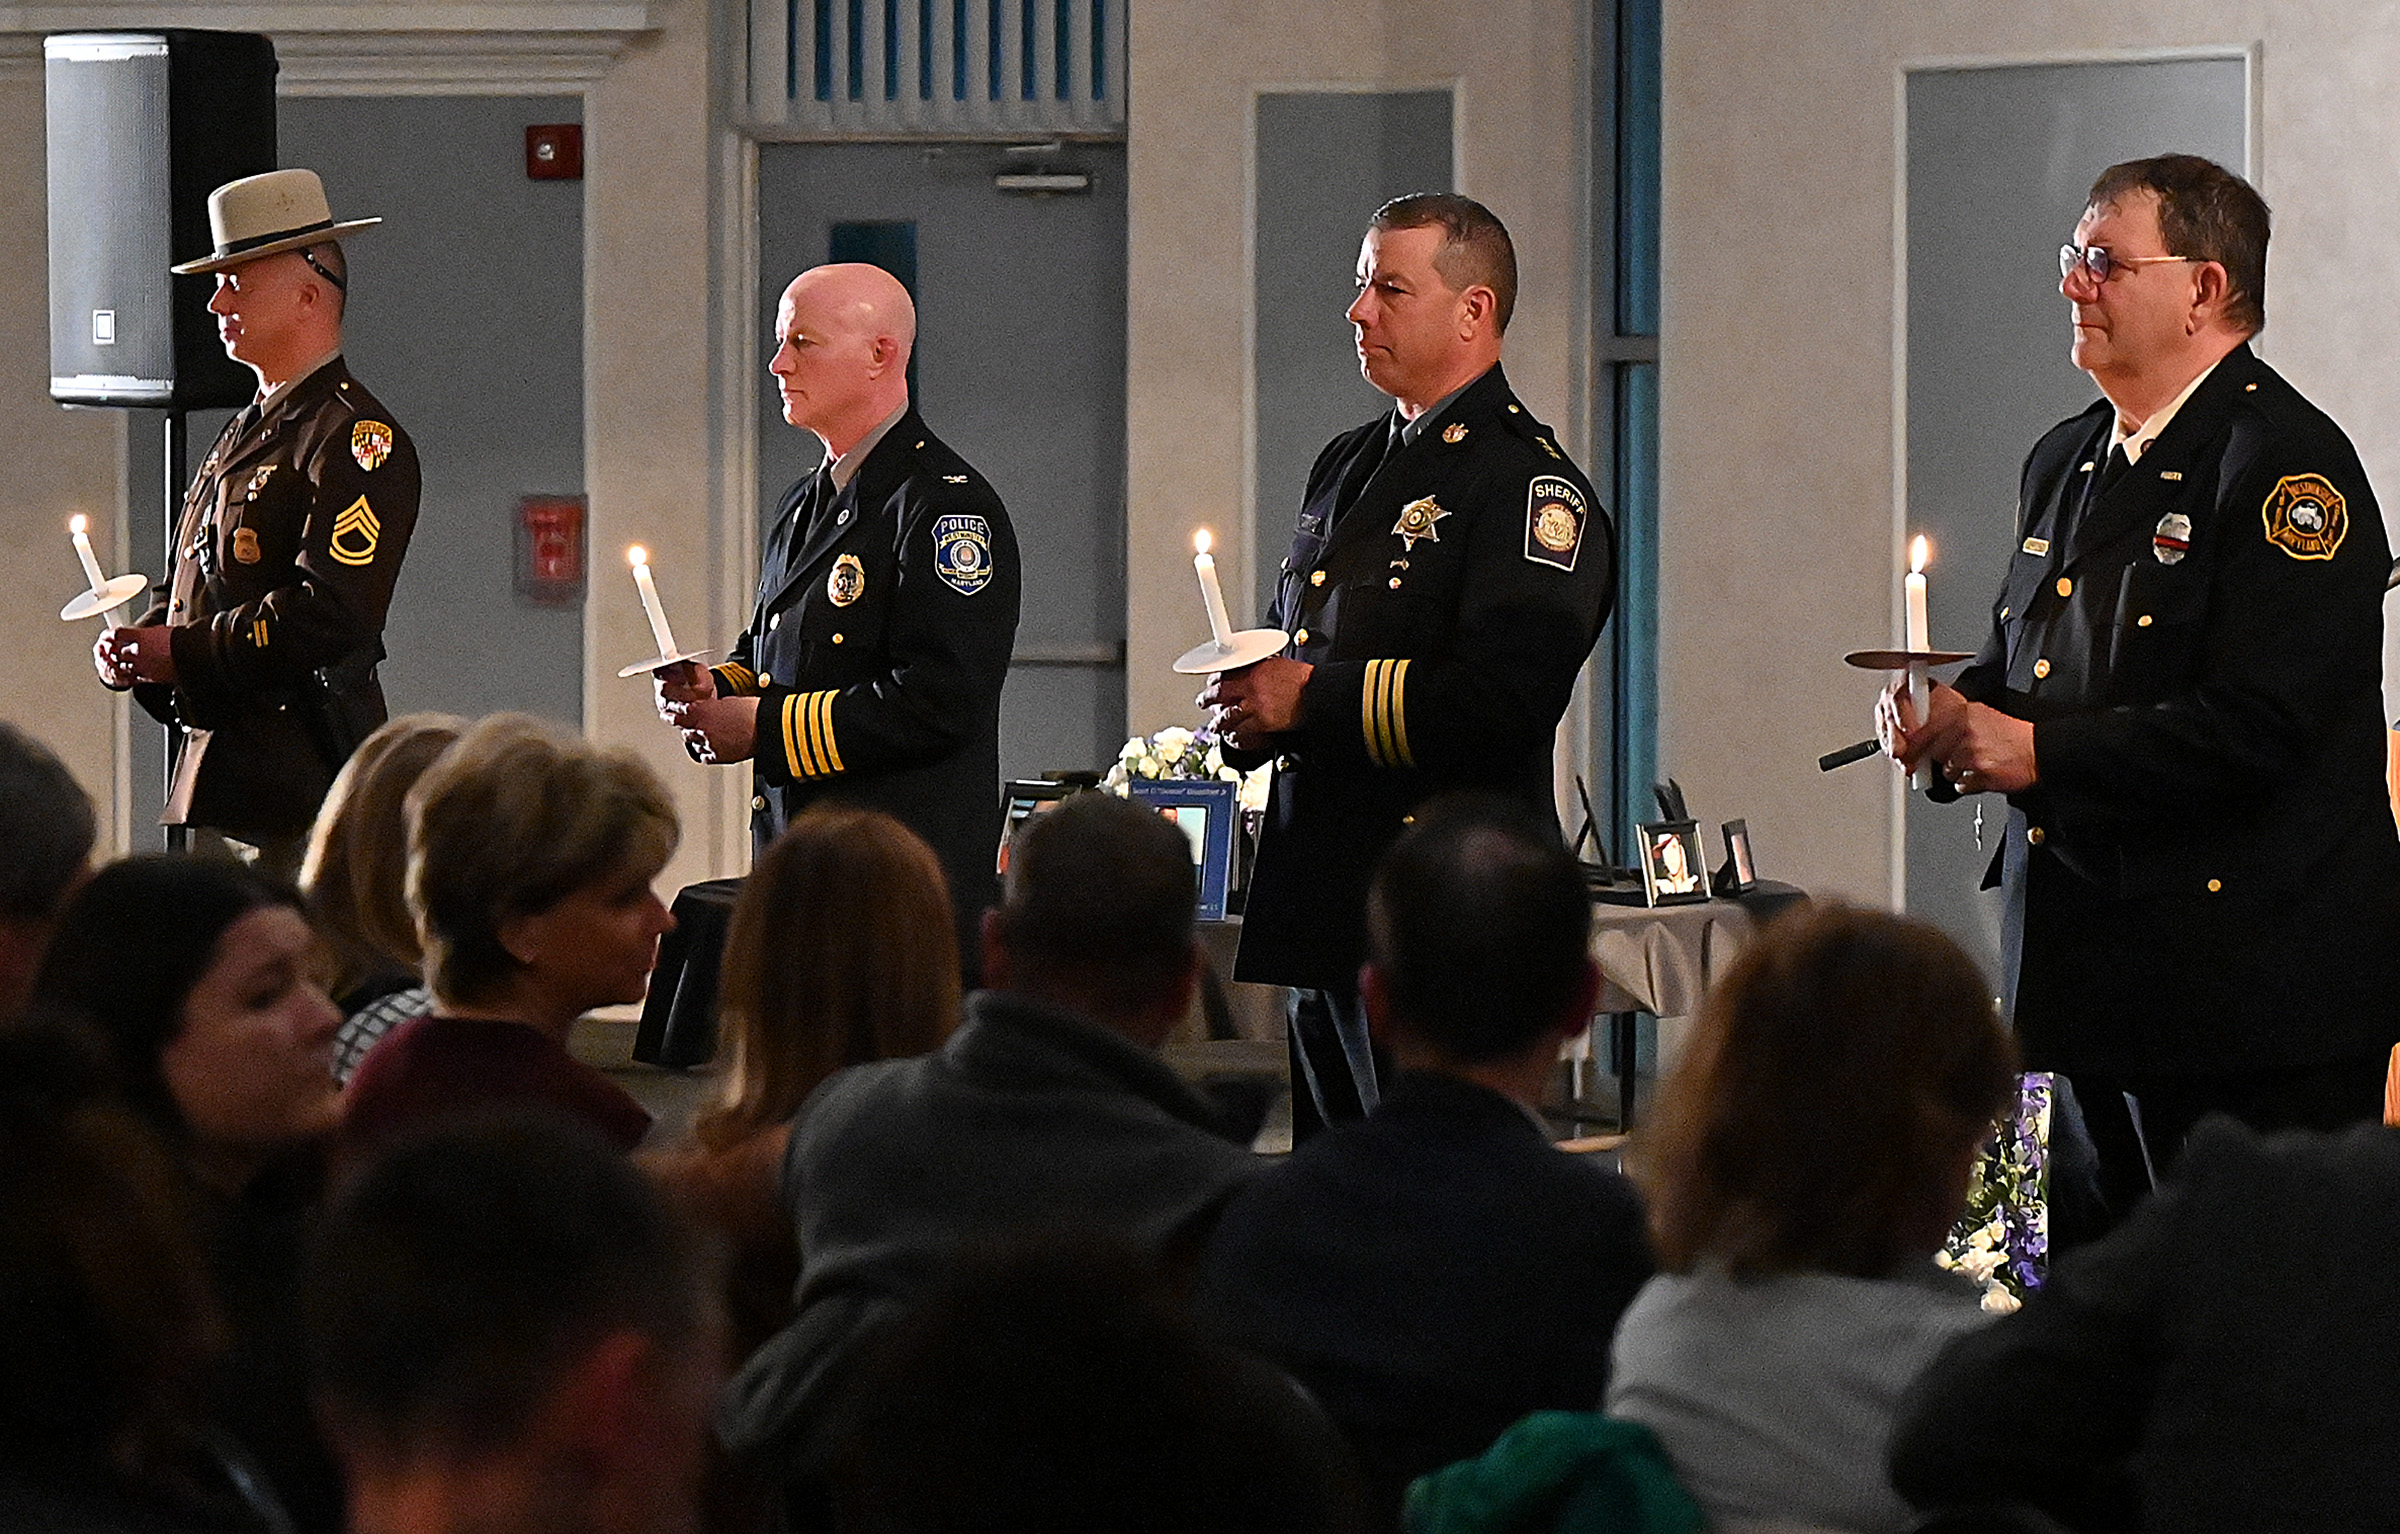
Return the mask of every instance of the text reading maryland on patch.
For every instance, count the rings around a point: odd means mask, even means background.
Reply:
[[[1529,486],[1527,516],[1523,553],[1527,560],[1572,572],[1579,556],[1581,535],[1587,511],[1583,496],[1572,483],[1558,476],[1536,476]]]
[[[388,423],[363,419],[355,423],[351,436],[351,453],[362,470],[373,471],[386,461],[393,447],[393,429]]]
[[[845,553],[838,556],[829,575],[826,588],[828,598],[835,606],[848,606],[855,602],[865,593],[866,577],[862,561],[855,554]]]
[[[2322,475],[2304,474],[2280,478],[2263,506],[2262,515],[2266,538],[2293,558],[2303,560],[2328,560],[2334,556],[2347,533],[2347,516],[2344,498]]]
[[[334,560],[348,566],[361,567],[371,564],[376,554],[381,526],[365,496],[360,496],[336,517],[328,548]]]
[[[981,516],[953,513],[936,519],[933,529],[937,577],[963,595],[973,595],[989,583],[993,570],[988,522]]]

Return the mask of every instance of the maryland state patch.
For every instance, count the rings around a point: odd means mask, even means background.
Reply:
[[[940,516],[933,525],[935,571],[939,579],[963,595],[974,595],[988,583],[994,570],[987,519],[965,513]]]
[[[1572,483],[1559,476],[1543,475],[1534,478],[1529,487],[1523,551],[1525,559],[1571,572],[1576,566],[1587,508],[1583,495]]]
[[[393,429],[389,424],[373,420],[362,419],[355,423],[351,436],[351,454],[361,469],[370,472],[380,467],[390,455],[394,442]]]
[[[2347,533],[2346,501],[2323,475],[2305,474],[2280,478],[2261,509],[2266,539],[2297,560],[2328,560],[2334,557]]]

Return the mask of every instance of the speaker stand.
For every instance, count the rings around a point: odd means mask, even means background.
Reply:
[[[164,413],[163,492],[163,571],[172,591],[178,552],[180,509],[183,493],[183,471],[187,446],[187,422],[184,410],[170,406]],[[172,722],[163,726],[166,736],[164,797],[171,802],[183,741],[182,728]],[[189,826],[177,824],[164,827],[167,852],[184,853],[189,847]]]

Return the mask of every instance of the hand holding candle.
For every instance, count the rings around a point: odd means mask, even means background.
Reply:
[[[1212,552],[1213,537],[1205,527],[1193,535],[1194,561],[1211,633],[1210,639],[1188,651],[1175,662],[1173,669],[1180,674],[1207,674],[1246,668],[1281,652],[1290,640],[1282,630],[1268,629],[1233,630]]]
[[[67,604],[60,613],[62,621],[75,621],[96,615],[104,618],[148,587],[147,579],[133,573],[111,579],[105,576],[97,560],[88,535],[88,519],[79,513],[69,519],[68,526],[74,550],[88,584],[87,589]]]

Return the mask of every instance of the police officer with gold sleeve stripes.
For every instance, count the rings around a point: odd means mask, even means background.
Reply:
[[[2060,266],[2074,324],[2073,357],[2105,397],[2039,440],[2023,469],[2018,539],[1983,650],[1953,688],[1935,688],[1921,728],[1897,691],[1881,702],[1879,723],[1901,764],[1939,763],[1935,796],[2005,794],[2006,830],[1986,881],[2003,887],[2004,984],[2030,1067],[2066,1073],[2089,1123],[2108,1212],[2120,1216],[2172,1162],[2201,1114],[2224,1110],[2260,1129],[2333,1127],[2379,1114],[2386,1054],[2400,1037],[2400,844],[2388,795],[2381,685],[2384,587],[2391,564],[2383,520],[2354,448],[2339,427],[2249,349],[2262,323],[2269,210],[2242,179],[2197,156],[2168,156],[2111,167],[2096,182]]]
[[[334,221],[316,173],[295,168],[230,182],[209,198],[215,252],[173,270],[217,275],[212,310],[228,354],[257,374],[259,395],[224,428],[189,487],[177,528],[177,555],[166,596],[131,626],[106,631],[93,651],[100,676],[178,732],[176,771],[163,821],[218,834],[284,877],[296,873],[310,825],[337,769],[386,716],[376,672],[385,617],[417,517],[420,486],[417,452],[390,412],[348,373],[341,355],[348,272],[339,242],[380,220]]]
[[[926,840],[943,864],[960,925],[962,963],[974,971],[980,913],[996,900],[995,856],[1000,836],[998,717],[1020,606],[1020,569],[1012,526],[995,490],[927,427],[908,400],[907,367],[916,329],[913,302],[901,282],[868,264],[830,264],[800,274],[782,295],[772,365],[787,421],[820,437],[827,463],[787,492],[768,544],[754,616],[724,664],[708,670],[688,662],[657,673],[658,708],[699,761],[752,764],[754,846],[761,852],[808,805],[833,798],[886,810]]]
[[[1614,536],[1585,476],[1510,391],[1499,358],[1516,291],[1515,255],[1504,226],[1481,204],[1450,194],[1415,194],[1384,205],[1365,233],[1351,318],[1363,374],[1397,409],[1329,443],[1312,469],[1271,621],[1294,635],[1289,654],[1213,678],[1200,698],[1236,765],[1276,764],[1235,970],[1237,978],[1294,987],[1291,1018],[1296,1133],[1373,1109],[1378,1073],[1356,991],[1372,868],[1421,802],[1448,789],[1496,791],[1553,818],[1552,738],[1614,599]]]

